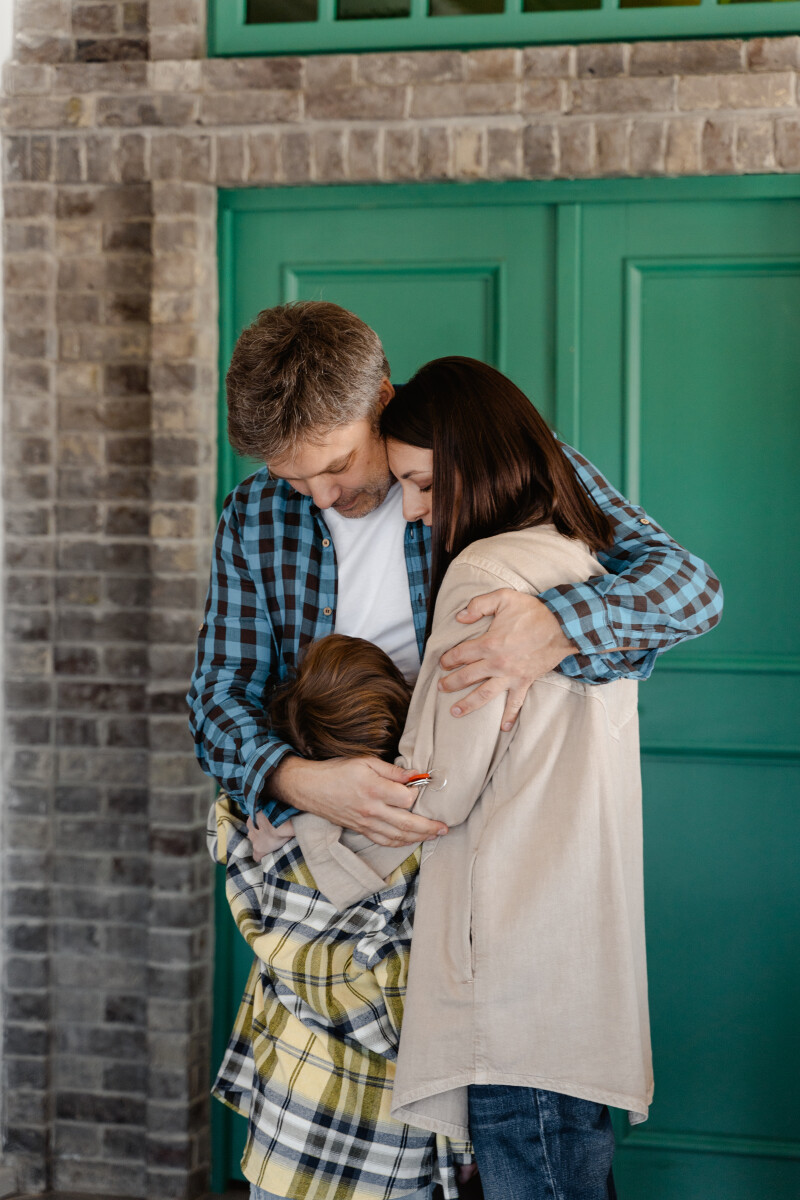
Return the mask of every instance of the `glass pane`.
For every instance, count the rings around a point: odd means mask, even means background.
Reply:
[[[312,21],[317,21],[317,0],[247,0],[246,23],[274,23]]]
[[[503,13],[505,8],[505,0],[430,0],[429,15],[434,16],[462,15],[498,13]]]
[[[524,0],[523,11],[528,12],[548,12],[598,9],[602,7],[602,0]]]
[[[339,0],[337,7],[337,19],[389,18],[406,17],[410,15],[410,0]]]

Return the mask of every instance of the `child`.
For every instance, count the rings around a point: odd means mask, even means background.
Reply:
[[[423,1200],[431,1195],[432,1182],[441,1183],[446,1200],[458,1196],[454,1163],[471,1161],[465,1146],[397,1122],[389,1114],[405,988],[420,856],[418,847],[388,876],[384,889],[340,913],[318,892],[295,839],[256,864],[242,813],[223,792],[210,812],[209,849],[226,870],[226,892],[237,926],[256,955],[213,1094],[248,1118],[248,1137],[241,1167],[256,1197],[331,1200]],[[273,729],[307,758],[371,755],[394,761],[412,690],[387,655],[370,642],[334,634],[310,646],[295,678],[274,697],[270,710]]]

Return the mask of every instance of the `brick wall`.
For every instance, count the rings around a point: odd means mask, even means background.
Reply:
[[[800,171],[799,38],[272,59],[202,60],[203,0],[17,0],[15,59],[4,76],[5,317],[6,737],[4,804],[3,978],[5,1146],[0,1172],[29,1194],[47,1187],[159,1199],[202,1195],[207,1172],[207,1069],[211,968],[210,873],[201,836],[209,793],[188,743],[184,702],[214,523],[216,367],[215,188],[326,182]]]

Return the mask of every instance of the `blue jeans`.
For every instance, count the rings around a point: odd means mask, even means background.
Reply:
[[[469,1090],[469,1128],[479,1169],[485,1200],[617,1200],[611,1168],[614,1149],[614,1136],[607,1106],[540,1089],[500,1085],[470,1085]]]

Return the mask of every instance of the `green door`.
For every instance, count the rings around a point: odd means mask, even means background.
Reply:
[[[798,448],[797,385],[800,374],[800,206],[791,180],[704,180],[603,184],[434,186],[223,193],[220,230],[223,371],[237,334],[262,307],[295,298],[329,298],[361,314],[382,336],[396,380],[427,359],[445,353],[467,353],[497,364],[523,387],[557,428],[683,541],[711,562],[726,586],[727,614],[719,630],[666,656],[641,692],[648,941],[656,1089],[650,1121],[630,1132],[621,1120],[617,1175],[622,1200],[788,1200],[800,1194],[800,1149],[792,1058],[798,970],[790,941],[800,905],[791,852],[798,818],[790,789],[798,773],[797,690],[800,655],[788,600],[800,579],[788,547],[797,545],[793,479]],[[225,917],[224,898],[219,909],[216,1027],[217,1061],[247,972],[248,951]],[[215,1187],[238,1175],[242,1123],[215,1104]],[[220,494],[253,467],[235,462],[221,437]]]

